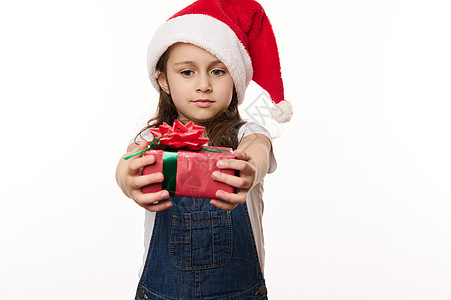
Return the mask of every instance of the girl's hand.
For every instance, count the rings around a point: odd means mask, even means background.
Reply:
[[[220,201],[216,199],[211,199],[210,203],[218,208],[226,210],[231,210],[239,204],[243,204],[245,202],[248,191],[253,187],[256,176],[256,169],[250,156],[243,150],[235,150],[234,152],[236,159],[227,159],[218,161],[217,166],[220,169],[233,169],[239,171],[239,176],[229,175],[218,171],[212,172],[212,179],[225,183],[236,188],[234,193],[230,193],[220,190],[216,191],[216,197],[227,202]]]
[[[163,200],[169,197],[168,191],[164,190],[154,193],[142,193],[141,189],[145,186],[151,184],[162,182],[164,178],[162,173],[160,172],[147,175],[142,175],[142,168],[148,165],[155,163],[155,158],[153,155],[143,156],[137,156],[133,157],[128,160],[124,160],[123,158],[139,151],[144,150],[147,146],[147,142],[140,142],[139,146],[133,145],[130,146],[127,153],[122,157],[118,164],[116,172],[116,179],[118,184],[126,196],[133,199],[140,206],[150,211],[161,211],[167,209],[172,206],[172,202],[168,201],[158,203],[154,203]]]

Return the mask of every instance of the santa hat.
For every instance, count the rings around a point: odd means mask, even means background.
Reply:
[[[193,44],[204,49],[217,57],[228,69],[232,77],[238,97],[239,104],[243,103],[246,88],[252,80],[268,92],[274,104],[272,111],[273,118],[280,123],[288,122],[293,114],[291,104],[284,99],[284,91],[280,68],[280,62],[275,37],[269,20],[260,4],[252,0],[199,0],[177,13],[159,27],[151,41],[148,50],[148,68],[149,76],[154,87],[159,90],[157,79],[159,73],[156,69],[157,62],[165,51],[173,44],[180,42]]]

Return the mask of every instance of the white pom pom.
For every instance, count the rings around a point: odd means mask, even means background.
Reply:
[[[290,121],[291,117],[292,117],[293,111],[291,103],[287,101],[281,101],[281,102],[277,104],[272,107],[272,117],[279,123],[285,123],[289,121]]]

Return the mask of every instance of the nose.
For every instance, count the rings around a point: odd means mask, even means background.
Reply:
[[[212,90],[212,88],[209,76],[207,75],[209,74],[201,73],[198,77],[196,89],[197,92],[204,92],[204,93],[213,91]]]

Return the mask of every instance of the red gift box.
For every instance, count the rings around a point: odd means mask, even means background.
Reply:
[[[142,189],[143,193],[151,193],[161,191],[165,186],[173,196],[184,196],[200,198],[217,198],[215,195],[217,190],[222,190],[231,193],[235,190],[233,187],[221,182],[215,181],[211,178],[211,174],[218,169],[216,165],[217,161],[223,159],[235,159],[234,153],[228,152],[212,152],[203,150],[193,151],[180,150],[176,152],[177,157],[176,176],[163,173],[163,158],[165,150],[148,150],[144,155],[155,155],[155,163],[147,166],[143,169],[143,175],[151,174],[157,172],[162,172],[165,176],[165,180],[173,183],[166,184],[165,182],[148,185]],[[227,169],[221,169],[221,172],[232,175],[236,171]],[[211,149],[216,149],[229,150],[229,148],[207,147]]]
[[[143,193],[148,193],[157,192],[163,189],[168,190],[171,196],[184,196],[202,198],[216,198],[215,194],[217,190],[222,190],[233,194],[234,188],[224,183],[214,181],[211,177],[213,172],[219,170],[224,173],[232,175],[235,174],[235,170],[219,169],[216,165],[219,160],[235,158],[231,148],[217,147],[203,147],[202,145],[208,142],[208,138],[202,138],[205,127],[194,125],[193,121],[185,125],[176,120],[172,127],[165,123],[157,128],[149,130],[155,138],[149,144],[149,148],[134,154],[124,159],[128,159],[142,153],[155,156],[155,163],[147,166],[142,170],[144,175],[160,172],[164,173],[164,179],[163,183],[158,183],[146,186],[142,188]]]

